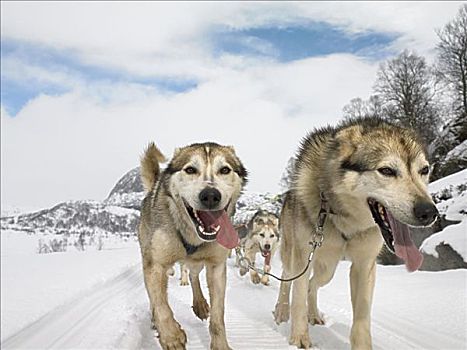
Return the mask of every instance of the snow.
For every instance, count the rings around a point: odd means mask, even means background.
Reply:
[[[121,243],[120,247],[128,246],[132,249],[112,249],[100,251],[92,250],[83,253],[70,248],[70,252],[46,254],[36,254],[39,239],[44,237],[40,235],[30,235],[13,231],[1,231],[1,334],[2,340],[31,323],[55,308],[70,301],[85,291],[118,275],[130,266],[134,266],[138,264],[139,253],[136,242]]]
[[[444,230],[433,235],[426,239],[423,243],[420,249],[427,254],[433,255],[438,258],[438,254],[435,248],[440,244],[444,243],[448,244],[458,253],[462,256],[464,261],[467,261],[467,220],[464,220],[460,223],[455,225],[447,226]]]
[[[443,243],[448,244],[458,253],[462,256],[464,261],[467,261],[467,169],[465,169],[434,182],[429,185],[429,191],[434,197],[437,203],[436,205],[440,213],[450,220],[460,221],[459,224],[448,226],[444,230],[429,237],[424,241],[420,249],[424,252],[438,258],[438,254],[435,247]]]
[[[446,162],[452,159],[467,159],[467,140],[464,140],[463,142],[454,148],[450,151],[449,151],[444,160],[444,162]]]
[[[450,186],[454,186],[460,184],[467,184],[467,169],[463,169],[465,170],[460,171],[433,182],[429,184],[429,189],[430,193],[434,193],[439,192],[444,189],[448,189]]]
[[[35,253],[39,236],[7,231],[1,231],[1,266],[1,343],[1,348],[91,348],[160,349],[150,325],[148,301],[142,277],[139,248],[135,242],[122,242],[110,250],[58,253],[39,255]],[[407,273],[404,266],[378,266],[372,321],[374,349],[466,349],[467,309],[466,300],[467,270]],[[287,344],[291,323],[276,325],[271,315],[278,293],[279,283],[273,279],[270,286],[253,285],[247,276],[240,277],[233,258],[227,261],[228,266],[225,321],[230,345],[235,349],[295,349]],[[321,290],[320,304],[325,316],[326,326],[309,326],[315,349],[350,349],[349,335],[352,318],[348,277],[349,262],[341,262],[331,283]],[[179,286],[178,275],[169,279],[169,298],[175,317],[188,334],[188,349],[209,349],[208,324],[197,319],[191,310],[191,288]],[[277,254],[273,261],[273,273],[280,273],[280,262]],[[208,295],[203,271],[202,276],[202,289]],[[452,231],[461,229],[453,226]]]

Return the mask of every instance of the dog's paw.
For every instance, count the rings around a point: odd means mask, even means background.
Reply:
[[[290,308],[288,303],[277,303],[275,307],[275,310],[272,312],[275,320],[276,324],[279,324],[283,322],[288,322],[290,313]]]
[[[204,298],[203,298],[199,300],[195,302],[194,302],[192,307],[195,314],[199,319],[204,320],[208,319],[210,311],[210,308],[207,302]]]
[[[228,344],[227,341],[212,341],[210,345],[210,350],[232,350]]]
[[[298,348],[303,349],[309,349],[311,346],[311,341],[308,332],[304,334],[291,334],[290,338],[289,339],[289,344]]]
[[[261,280],[261,277],[256,273],[250,275],[252,283],[257,284],[259,284]]]
[[[182,279],[181,281],[180,279],[180,286],[188,286],[189,284],[188,280],[186,280]]]
[[[244,276],[248,271],[246,268],[242,267],[241,267],[239,271],[240,275],[240,276]]]
[[[320,315],[308,315],[308,320],[311,325],[325,325],[324,315],[320,313],[318,314]]]
[[[270,283],[269,279],[267,275],[263,276],[261,279],[261,283],[266,286],[268,286]]]
[[[185,347],[187,339],[185,332],[176,321],[173,325],[162,328],[158,335],[160,344],[163,350],[184,350],[187,348]]]

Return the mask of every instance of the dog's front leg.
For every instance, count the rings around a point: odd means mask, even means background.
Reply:
[[[277,302],[275,306],[275,310],[273,312],[274,319],[277,325],[283,322],[287,322],[289,320],[290,312],[290,308],[289,304],[290,294],[291,282],[286,282],[282,281],[280,284],[279,294]],[[281,277],[285,279],[289,277],[289,275],[286,270],[284,270]]]
[[[372,343],[370,329],[370,318],[372,301],[376,272],[376,263],[374,262],[354,262],[351,267],[350,276],[351,292],[351,296],[353,312],[353,323],[351,331],[351,346],[352,350],[365,350],[372,349]]]
[[[150,300],[151,308],[154,324],[159,334],[159,341],[163,350],[184,350],[186,342],[186,334],[173,317],[173,313],[168,303],[167,290],[168,277],[167,274],[167,268],[157,263],[152,263],[154,264],[144,266],[144,277]]]
[[[226,283],[226,264],[225,261],[217,264],[208,264],[206,274],[210,298],[211,310],[210,323],[209,327],[211,338],[211,344],[210,346],[211,350],[231,350],[227,341],[224,320],[224,306]]]
[[[265,274],[261,277],[261,283],[265,285],[269,285],[269,276]],[[271,271],[271,266],[269,265],[264,265],[264,271],[268,273]]]
[[[257,253],[254,248],[251,248],[246,250],[246,255],[247,259],[251,262],[251,265],[255,266],[256,254]],[[250,278],[253,284],[259,284],[261,279],[261,278],[257,272],[251,269],[250,270]]]
[[[308,284],[309,272],[293,282],[291,312],[291,333],[289,343],[298,347],[307,349],[311,346],[311,342],[308,331],[308,324],[307,307],[306,303],[307,299]]]
[[[292,293],[291,316],[291,333],[289,343],[298,347],[299,348],[308,348],[311,346],[311,342],[308,330],[307,300],[309,279],[310,273],[310,268],[308,268],[304,274],[293,282]],[[298,247],[294,253],[293,261],[296,262],[296,266],[293,270],[293,274],[298,274],[306,263],[306,251],[298,251]]]
[[[188,278],[189,280],[189,272],[187,268],[185,263],[181,263],[180,266],[180,274],[181,272],[180,284],[181,286],[185,286],[189,285]]]
[[[202,320],[206,320],[209,316],[209,306],[204,296],[200,285],[199,274],[204,266],[201,262],[196,264],[190,264],[190,270],[189,275],[191,283],[193,296],[193,311],[198,318]]]

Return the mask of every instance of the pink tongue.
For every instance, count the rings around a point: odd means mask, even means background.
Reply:
[[[413,272],[419,269],[422,264],[423,260],[423,256],[413,243],[409,230],[408,226],[400,222],[396,219],[387,211],[389,222],[393,233],[394,241],[395,252],[397,256],[405,261],[406,268],[409,272]]]
[[[262,255],[265,257],[265,263],[263,263],[267,266],[271,265],[270,264],[271,256],[271,252],[269,251],[265,254]]]
[[[202,221],[205,227],[210,229],[211,233],[215,227],[219,225],[220,229],[216,237],[217,242],[223,246],[228,249],[233,249],[238,245],[240,240],[237,232],[234,228],[225,210],[218,211],[197,211],[198,216]]]

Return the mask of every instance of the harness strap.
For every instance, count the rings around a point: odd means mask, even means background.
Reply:
[[[191,255],[195,253],[198,249],[200,247],[204,244],[205,243],[203,243],[199,245],[192,245],[187,242],[179,230],[177,230],[177,232],[182,243],[186,251],[187,255]]]

